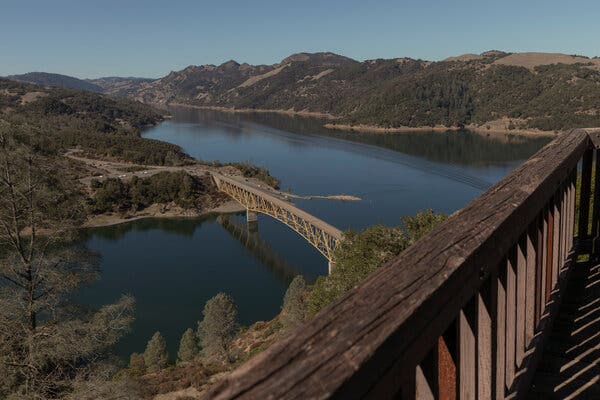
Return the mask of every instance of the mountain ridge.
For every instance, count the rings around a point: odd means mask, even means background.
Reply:
[[[402,58],[366,60],[361,62],[330,52],[292,54],[276,64],[252,65],[231,60],[218,65],[192,65],[155,80],[117,78],[89,81],[100,86],[105,93],[159,105],[180,104],[192,106],[252,110],[276,110],[333,115],[342,126],[373,126],[384,128],[441,126],[454,127],[491,124],[495,121],[506,121],[507,129],[530,129],[553,130],[600,124],[600,59],[556,53],[514,53],[492,50],[479,54],[467,54],[436,61]]]
[[[8,79],[21,82],[35,84],[40,86],[57,87],[82,90],[95,93],[99,93],[103,92],[103,88],[89,81],[62,74],[42,72],[30,72],[22,74],[5,76]]]

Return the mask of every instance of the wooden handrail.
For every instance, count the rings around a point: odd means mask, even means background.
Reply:
[[[575,186],[578,162],[594,146],[587,131],[579,129],[559,136],[505,178],[453,215],[445,222],[283,340],[238,368],[208,394],[208,398],[225,399],[250,399],[397,398],[458,398],[462,399],[520,397],[529,382],[530,369],[534,368],[547,324],[569,265],[575,222]]]

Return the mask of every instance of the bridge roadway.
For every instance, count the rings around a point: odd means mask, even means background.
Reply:
[[[304,238],[320,252],[329,261],[329,273],[335,265],[334,252],[335,247],[342,237],[342,231],[297,207],[286,199],[286,195],[265,185],[243,177],[211,172],[214,180],[219,190],[227,194],[247,209],[247,221],[252,224],[257,222],[256,213],[262,213],[270,216],[285,224]]]

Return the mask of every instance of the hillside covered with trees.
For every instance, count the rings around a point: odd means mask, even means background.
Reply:
[[[176,146],[158,141],[143,139],[139,135],[143,127],[155,124],[163,120],[162,113],[146,105],[126,99],[115,99],[93,93],[61,88],[46,88],[35,85],[0,79],[0,122],[14,129],[16,127],[44,142],[45,151],[58,154],[74,147],[79,147],[85,152],[95,156],[112,157],[143,164],[168,165],[178,165],[191,160]]]
[[[422,127],[478,127],[482,129],[499,128],[504,130],[535,129],[548,131],[600,125],[600,59],[581,56],[550,53],[509,53],[498,51],[490,51],[480,54],[467,54],[435,62],[405,58],[366,60],[361,62],[332,53],[296,53],[273,65],[252,65],[231,60],[220,65],[192,65],[158,79],[125,78],[115,77],[84,80],[56,74],[34,73],[12,76],[8,78],[42,85],[74,88],[121,97],[129,97],[146,103],[163,105],[174,104],[232,109],[309,112],[331,117],[338,126],[356,125],[385,128]]]
[[[126,95],[148,103],[172,104],[179,103],[198,106],[213,106],[238,109],[289,110],[326,114],[336,118],[338,124],[369,125],[388,128],[440,126],[455,127],[474,125],[482,126],[501,119],[511,119],[506,124],[507,129],[525,129],[558,130],[567,128],[600,125],[600,60],[568,55],[540,53],[509,53],[491,51],[482,54],[457,57],[437,62],[432,62],[407,58],[371,60],[360,62],[330,53],[298,54],[288,57],[278,64],[255,66],[230,61],[221,65],[191,66],[151,82],[146,82],[128,91]]]

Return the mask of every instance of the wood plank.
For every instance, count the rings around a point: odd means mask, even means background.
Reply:
[[[541,280],[539,296],[540,296],[540,309],[539,313],[540,317],[543,315],[545,307],[546,301],[546,286],[547,274],[548,252],[548,209],[544,208],[542,220],[543,231],[542,232],[542,263],[540,271]]]
[[[560,191],[560,193],[559,200],[560,198],[559,206],[560,224],[559,233],[560,231],[559,240],[559,250],[558,269],[557,276],[563,268],[566,260],[565,251],[566,253],[566,226],[567,216],[566,212],[567,202],[567,194],[566,189],[567,183],[566,181]]]
[[[594,180],[595,188],[597,188],[593,193],[592,218],[591,237],[598,237],[599,233],[600,210],[600,190],[597,189],[600,188],[600,151],[595,149],[595,169]]]
[[[589,148],[584,153],[582,160],[582,169],[581,176],[579,217],[578,226],[578,236],[580,239],[584,239],[588,237],[589,219],[591,187],[591,177],[593,153],[593,149]]]
[[[506,263],[504,263],[504,267],[496,279],[496,291],[495,295],[496,299],[496,318],[495,322],[496,334],[496,354],[495,377],[495,381],[496,385],[495,394],[497,400],[502,400],[505,398],[506,390],[505,382],[506,372],[506,340],[507,336],[506,327]]]
[[[516,273],[516,306],[515,357],[515,364],[518,368],[523,360],[526,347],[525,339],[526,299],[526,289],[527,267],[526,254],[527,250],[526,235],[524,235],[517,246]]]
[[[477,298],[477,358],[478,362],[477,367],[477,399],[492,399],[492,394],[493,380],[492,376],[493,372],[492,341],[492,322],[491,283],[489,278],[482,288]]]
[[[575,220],[576,216],[575,216],[577,204],[577,191],[576,186],[577,174],[577,170],[572,171],[571,184],[571,211],[570,230],[569,228],[570,234],[569,242],[571,246],[571,249],[574,244],[575,232]]]
[[[473,299],[464,309],[460,311],[458,323],[459,355],[459,398],[462,400],[475,400],[477,393],[477,348],[475,336],[476,328],[476,304],[477,299]]]
[[[541,318],[541,314],[543,301],[542,302],[543,296],[542,297],[543,289],[543,271],[544,249],[544,218],[541,214],[537,224],[536,235],[537,239],[536,240],[537,245],[536,254],[536,283],[535,300],[536,304],[535,311],[535,326],[536,328]]]
[[[457,368],[455,359],[456,327],[454,324],[449,328],[445,336],[441,336],[438,340],[438,398],[441,400],[457,400]],[[453,345],[450,348],[449,344]]]
[[[562,267],[566,266],[567,261],[569,257],[571,250],[571,245],[572,241],[571,236],[571,231],[573,223],[572,214],[573,214],[572,210],[573,204],[571,201],[571,179],[570,177],[566,184],[566,194],[565,217],[565,265]]]
[[[416,388],[415,399],[428,398],[437,399],[439,391],[438,384],[439,379],[438,374],[439,365],[438,354],[439,350],[437,341],[425,358],[420,363],[416,372]]]
[[[241,398],[273,398],[284,399],[337,397],[353,399],[367,396],[379,387],[389,387],[392,395],[395,382],[409,369],[413,370],[440,336],[457,317],[460,309],[477,293],[482,283],[481,260],[486,260],[482,275],[489,276],[522,234],[524,221],[532,221],[576,164],[590,142],[585,131],[575,130],[552,141],[529,160],[385,266],[378,270],[359,285],[320,313],[315,318],[233,372],[206,395],[216,399]]]
[[[424,400],[435,400],[435,396],[431,386],[422,369],[421,365],[418,365],[416,372],[416,390],[415,397],[411,397],[412,393],[410,391],[403,396],[403,398],[413,400],[413,399]]]
[[[506,371],[506,388],[510,389],[514,380],[516,361],[516,298],[517,294],[516,285],[516,275],[517,249],[515,248],[509,255],[506,265],[506,351],[506,361],[505,365]]]
[[[544,212],[544,249],[543,256],[544,264],[542,267],[542,315],[544,314],[544,310],[548,301],[548,279],[549,281],[548,272],[548,267],[549,259],[548,257],[550,249],[548,245],[550,229],[549,219],[550,211],[547,206]]]
[[[526,274],[525,311],[525,337],[524,342],[526,347],[528,347],[534,335],[535,319],[536,311],[535,306],[536,302],[535,298],[536,288],[536,271],[537,255],[536,251],[537,241],[537,223],[532,223],[529,228],[526,239]]]
[[[559,203],[560,199],[558,195],[555,198],[553,206],[553,220],[554,224],[553,231],[553,246],[552,269],[552,277],[551,284],[552,290],[556,286],[557,278],[558,280],[559,261],[560,254],[559,251],[560,225],[560,220],[561,216],[559,210]]]
[[[546,255],[545,274],[544,303],[547,304],[550,298],[552,290],[553,272],[554,248],[554,209],[553,200],[551,200],[547,213],[546,234],[546,249],[545,253]]]

